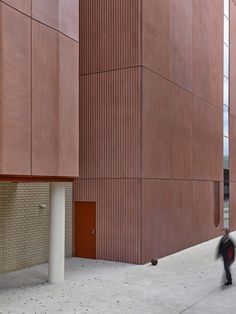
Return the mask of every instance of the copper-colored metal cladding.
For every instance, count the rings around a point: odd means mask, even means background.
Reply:
[[[58,111],[58,45],[58,33],[55,31],[37,22],[33,21],[32,28],[32,110],[32,173],[38,175],[41,171],[43,175],[56,175],[58,170],[58,158],[57,154],[58,150]],[[43,59],[42,55],[46,55],[47,57]],[[47,157],[45,159],[45,152]]]
[[[59,3],[59,13],[58,17],[59,21],[59,31],[60,31],[76,41],[79,41],[79,0],[60,0]]]
[[[140,84],[139,80],[140,70],[136,68],[101,73],[93,75],[80,76],[80,103],[84,104],[80,108],[80,128],[84,131],[80,133],[80,176],[76,200],[85,201],[95,201],[97,213],[97,258],[140,263],[140,208],[140,100]]]
[[[236,230],[236,194],[234,192],[236,188],[236,182],[234,181],[230,181],[230,192],[229,190],[230,196],[230,204],[229,208],[230,212],[230,230]]]
[[[140,95],[141,91],[140,70],[137,66],[140,62],[140,55],[141,1],[112,0],[108,1],[100,0],[96,1],[82,0],[80,4],[80,102],[80,132],[80,177],[76,189],[76,200],[83,201],[95,201],[97,213],[97,258],[137,263],[141,263],[140,238],[140,208],[141,187],[140,176],[140,154],[141,144],[140,140],[141,116]]]
[[[143,59],[142,61],[145,66],[155,72],[169,79],[170,77],[170,14],[170,0],[162,1],[164,0],[151,0],[147,1],[143,0],[142,3],[143,10],[142,15],[142,21],[143,55]]]
[[[78,176],[80,166],[80,177],[75,186],[75,201],[96,202],[97,216],[97,257],[107,259],[137,263],[144,263],[154,257],[158,258],[206,240],[217,235],[222,225],[223,201],[223,52],[223,1],[211,0],[80,0],[80,9],[78,0],[34,0],[30,1],[24,0],[7,0],[0,3],[1,24],[0,39],[1,48],[0,63],[1,68],[0,141],[0,174],[27,175],[73,177]],[[235,89],[231,88],[231,128],[231,227],[236,227],[236,201],[232,192],[235,184],[234,163],[235,156],[234,137],[236,110],[234,103]],[[231,60],[231,87],[236,77],[234,68],[236,6],[231,0]],[[220,225],[216,227],[214,218],[215,191],[213,182],[220,182]],[[78,15],[80,10],[80,132],[78,110],[79,49],[78,38],[79,26]],[[80,140],[80,153],[78,157],[78,144]]]
[[[147,261],[153,256],[163,256],[215,236],[221,227],[216,228],[214,224],[214,181],[222,181],[222,149],[223,145],[222,122],[222,111],[170,82],[147,70],[144,70],[143,127],[143,169],[142,212],[143,262]],[[158,244],[153,241],[156,237]]]
[[[31,10],[32,0],[4,0],[3,2],[27,15],[31,16]]]
[[[80,16],[81,47],[80,56],[80,121],[81,125],[80,138],[80,165],[81,175],[76,188],[76,201],[95,201],[97,208],[97,256],[101,258],[137,262],[145,262],[154,257],[160,257],[201,242],[218,235],[222,225],[223,201],[223,141],[223,103],[223,2],[214,0],[214,5],[209,1],[198,0],[188,1],[179,0],[119,1],[97,1],[93,7],[91,1],[81,0],[80,5]],[[216,227],[214,221],[215,205],[214,181],[220,182],[220,225]],[[131,207],[131,221],[125,224]],[[124,188],[130,184],[130,193]],[[131,96],[140,85],[135,97]]]
[[[73,40],[59,33],[59,39],[58,46],[59,44],[58,86],[58,106],[59,110],[58,125],[58,171],[61,176],[79,176],[79,89],[79,78],[78,74],[79,64],[79,44]]]
[[[141,183],[140,179],[79,179],[76,184],[76,193],[75,198],[81,201],[95,201],[96,203],[97,220],[96,235],[96,244],[97,258],[119,261],[124,261],[132,263],[141,263],[140,239],[141,222],[140,219],[140,201]]]
[[[230,78],[230,115],[232,115],[236,118],[236,90],[234,87],[236,83],[236,57],[235,59],[236,50],[236,3],[231,0],[230,3],[230,24],[229,22],[230,28]]]
[[[236,38],[236,2],[231,0],[230,3],[230,73],[229,71],[230,79],[229,99],[230,101],[230,126],[229,130],[230,160],[229,178],[230,180],[230,207],[229,205],[230,213],[230,229],[235,231],[236,227],[236,195],[235,191],[236,187],[236,91],[235,87],[236,81]]]
[[[39,21],[46,25],[58,30],[58,19],[59,5],[59,1],[57,0],[49,0],[51,1],[45,0],[38,1],[36,0],[32,0],[32,17],[38,21]]]
[[[219,110],[217,107],[213,106],[196,96],[193,96],[193,103],[192,130],[193,134],[192,141],[192,150],[193,156],[192,163],[193,175],[193,179],[202,180],[218,181],[222,181],[223,177],[223,171],[222,167],[223,163],[223,148],[223,132],[222,127],[223,115],[223,111]]]
[[[236,116],[232,115],[230,115],[230,129],[229,127],[230,135],[229,137],[230,141],[230,181],[232,182],[236,182]],[[230,195],[230,199],[231,197],[233,195]]]
[[[79,26],[78,28],[79,20],[79,0],[49,0],[51,1],[45,0],[32,0],[32,17],[36,20],[41,22],[61,32],[77,41],[79,40]]]
[[[213,0],[214,1],[194,0],[192,1],[193,7],[193,22],[192,35],[193,53],[192,57],[193,67],[193,93],[207,101],[207,102],[219,107],[222,111],[223,87],[222,86],[223,78],[223,5],[223,1]]]
[[[0,88],[1,86],[0,100],[0,174],[13,174],[17,175],[21,174],[30,175],[31,143],[31,53],[31,19],[4,4],[0,3],[1,10],[0,31],[1,46],[0,63]]]
[[[147,178],[192,179],[192,125],[192,95],[181,88],[175,85],[171,82],[144,68],[143,75],[143,105],[142,128],[142,133],[143,137],[142,142],[142,176],[145,180]]]
[[[33,40],[32,45],[33,49],[32,62],[33,60],[32,73],[32,105],[33,109],[32,114],[32,173],[35,175],[78,175],[78,44],[55,31],[37,22],[33,21]],[[47,58],[41,57],[47,53]],[[45,161],[45,152],[47,152],[47,158]]]
[[[143,1],[143,64],[148,68],[160,75],[176,83],[185,89],[192,91],[209,102],[222,108],[222,86],[223,74],[222,70],[223,50],[222,46],[223,34],[223,2],[216,0],[210,1],[198,0],[188,1],[180,0],[152,0],[148,1]]]
[[[80,100],[83,104],[80,108],[80,127],[81,131],[80,136],[80,178],[120,178],[135,179],[140,177],[140,79],[139,81],[140,72],[139,68],[126,69],[82,76],[80,78]]]
[[[140,65],[140,48],[141,10],[141,0],[111,0],[107,1],[101,0],[80,0],[80,41],[81,45],[80,56],[80,74],[96,73],[99,72],[125,68]]]
[[[79,80],[79,53],[78,32],[79,28],[78,13],[78,0],[61,1],[57,11],[53,5],[53,1],[32,1],[33,18],[38,18],[39,22],[31,18],[31,1],[9,1],[0,2],[1,13],[0,28],[0,44],[2,48],[0,58],[1,74],[0,135],[0,175],[27,175],[71,177],[78,177],[78,168],[79,110],[78,106],[79,100],[78,90]],[[55,13],[55,25],[51,22],[54,17]]]
[[[192,40],[193,36],[192,31],[192,8],[193,6],[192,1],[178,0],[172,0],[171,3],[170,33],[170,47],[171,51],[170,56],[170,79],[177,84],[187,90],[192,91],[192,67],[193,69],[192,60]]]
[[[146,68],[143,72],[143,79],[142,152],[143,176],[142,205],[142,262],[146,262],[154,256],[159,257],[201,242],[218,235],[222,225],[223,217],[223,200],[220,194],[220,212],[221,222],[217,228],[214,223],[214,181],[220,182],[222,196],[223,164],[223,53],[223,2],[214,1],[214,7],[210,1],[157,1],[143,1],[143,30],[144,46],[143,63]],[[155,20],[154,16],[158,12],[162,16]],[[155,50],[160,57],[156,57]],[[161,41],[162,45],[158,46]]]

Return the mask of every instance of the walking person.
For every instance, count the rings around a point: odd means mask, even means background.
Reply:
[[[229,230],[226,228],[222,229],[223,235],[220,241],[218,248],[217,257],[218,257],[222,256],[224,265],[224,268],[226,276],[226,279],[225,286],[232,285],[232,278],[231,274],[230,269],[231,264],[234,262],[235,254],[235,247],[234,243],[230,237],[229,236]]]

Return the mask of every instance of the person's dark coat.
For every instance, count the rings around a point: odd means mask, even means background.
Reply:
[[[218,249],[218,257],[221,256],[222,256],[224,261],[230,264],[234,262],[235,256],[235,246],[233,242],[230,238],[229,236],[223,236],[220,241],[220,243]]]

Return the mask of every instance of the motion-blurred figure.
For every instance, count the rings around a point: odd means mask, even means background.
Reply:
[[[218,248],[217,257],[223,256],[222,257],[223,259],[225,272],[227,281],[225,283],[226,286],[231,285],[232,285],[232,279],[230,271],[230,267],[233,262],[234,262],[235,254],[235,247],[234,243],[230,237],[229,236],[229,230],[225,228],[222,231],[223,235],[220,241]]]

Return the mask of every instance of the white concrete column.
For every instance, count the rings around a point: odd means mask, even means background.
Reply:
[[[49,283],[58,283],[64,281],[64,268],[65,234],[65,184],[60,182],[51,183],[51,195],[50,218],[50,229],[49,252]]]

